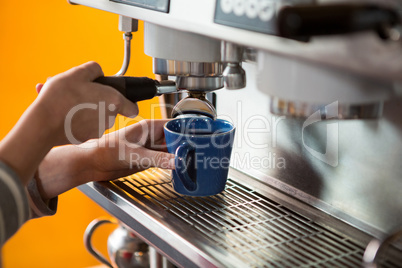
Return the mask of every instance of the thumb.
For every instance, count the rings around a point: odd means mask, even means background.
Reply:
[[[146,165],[149,167],[156,167],[164,169],[174,169],[175,167],[175,155],[169,153],[147,149],[143,148],[145,149],[140,153],[140,158],[141,158],[140,162],[142,165]]]
[[[120,114],[127,117],[133,118],[137,116],[139,112],[139,109],[137,103],[134,103],[127,99],[128,98],[123,97],[123,100],[119,110],[119,114]]]
[[[36,90],[38,94],[39,94],[44,85],[43,83],[38,83],[36,86]]]

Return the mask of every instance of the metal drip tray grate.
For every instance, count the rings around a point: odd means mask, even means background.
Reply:
[[[365,245],[321,225],[297,213],[245,186],[229,178],[225,191],[218,195],[207,197],[190,197],[177,194],[172,188],[170,180],[170,173],[157,169],[152,169],[114,181],[112,184],[127,195],[146,204],[152,204],[152,210],[159,210],[175,218],[180,224],[180,228],[188,232],[195,232],[205,237],[209,244],[222,251],[227,258],[235,258],[249,267],[360,267]],[[402,257],[398,260],[387,260],[382,267],[401,267]]]

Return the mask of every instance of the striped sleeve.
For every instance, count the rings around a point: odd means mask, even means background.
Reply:
[[[58,197],[53,198],[49,200],[43,200],[39,192],[36,179],[32,178],[29,182],[26,188],[27,188],[29,205],[31,210],[31,218],[36,218],[46,216],[50,216],[55,214],[57,210],[58,201]]]
[[[27,196],[26,195],[25,189],[17,175],[10,167],[0,161],[0,246],[4,244],[29,218],[30,213]]]

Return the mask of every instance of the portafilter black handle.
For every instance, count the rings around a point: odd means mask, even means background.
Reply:
[[[350,4],[336,4],[314,5],[289,6],[281,9],[278,15],[278,20],[277,24],[279,36],[300,40],[307,40],[313,36],[344,34],[370,30],[376,31],[382,39],[387,39],[386,27],[393,26],[400,23],[400,17],[396,11],[388,7],[381,6],[370,4]]]
[[[140,77],[118,76],[105,76],[97,78],[94,82],[110,86],[114,88],[118,91],[124,96],[132,102],[136,102],[144,100],[151,99],[157,95],[157,87],[158,81],[152,79],[147,77]]]

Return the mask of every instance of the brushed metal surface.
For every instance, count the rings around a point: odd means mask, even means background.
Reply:
[[[245,176],[235,172],[231,172],[225,191],[218,195],[207,197],[190,197],[176,194],[171,186],[170,172],[158,169],[152,169],[111,182],[99,183],[90,183],[79,188],[115,216],[141,235],[143,239],[169,256],[176,265],[184,267],[357,267],[361,265],[365,242],[346,236],[343,228],[337,231],[318,222],[322,220],[314,220],[268,197],[268,195],[278,198],[273,189],[263,194],[235,180],[235,176]],[[402,253],[382,262],[384,267],[398,267],[402,262]],[[256,188],[268,190],[266,186]]]
[[[232,156],[232,166],[267,184],[287,193],[354,225],[374,235],[388,232],[402,225],[402,166],[402,98],[395,98],[384,103],[382,118],[375,120],[318,120],[311,124],[305,119],[297,119],[284,116],[280,117],[271,114],[269,104],[270,96],[262,90],[256,90],[256,80],[250,78],[246,89],[234,91],[223,90],[217,91],[217,108],[218,118],[224,118],[233,122],[237,129]],[[253,77],[257,67],[248,63],[243,65],[248,76]]]
[[[177,76],[193,76],[198,77],[221,76],[222,72],[222,64],[219,62],[186,62],[156,58],[153,58],[153,71],[155,74]]]

